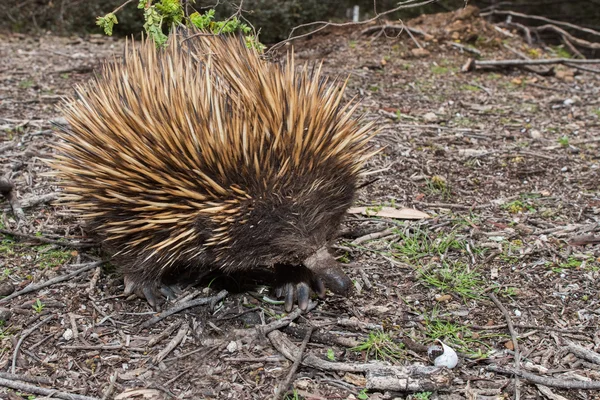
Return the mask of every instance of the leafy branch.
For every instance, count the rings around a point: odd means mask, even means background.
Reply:
[[[215,21],[215,10],[211,9],[203,14],[196,11],[187,17],[181,0],[159,0],[153,4],[153,0],[138,0],[137,8],[143,10],[144,26],[145,33],[160,47],[166,43],[168,30],[178,26],[193,26],[205,32],[213,34],[227,34],[240,33],[244,35],[248,47],[262,52],[265,46],[259,42],[251,27],[237,18],[241,11],[223,21]],[[96,24],[102,28],[106,35],[112,35],[114,26],[118,21],[116,13],[135,0],[128,0],[113,11],[102,17],[97,17]]]

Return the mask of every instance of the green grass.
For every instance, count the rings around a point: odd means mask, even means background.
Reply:
[[[502,204],[502,208],[513,214],[521,213],[526,211],[531,212],[536,212],[535,207],[526,200],[515,200],[503,205]]]
[[[373,332],[370,332],[368,338],[363,342],[357,346],[350,349],[350,350],[358,352],[364,352],[366,362],[370,357],[378,360],[388,361],[393,363],[398,361],[404,357],[404,352],[401,345],[394,342],[391,338],[389,334],[382,331],[377,331]]]
[[[568,59],[572,58],[572,55],[565,49],[563,45],[558,45],[560,46],[550,46],[557,57],[558,58],[563,58]]]
[[[437,65],[432,65],[431,67],[431,71],[433,74],[440,75],[446,74],[451,70],[447,67],[445,67]]]
[[[477,92],[482,90],[482,89],[476,86],[468,84],[464,84],[459,87],[460,90],[467,91]]]
[[[451,198],[451,190],[449,185],[446,179],[438,175],[435,175],[430,178],[426,180],[426,187],[425,191],[429,194],[435,195],[439,195],[445,199]]]
[[[37,265],[42,269],[53,268],[64,264],[68,261],[73,257],[71,251],[67,250],[55,249],[47,250],[51,245],[44,245],[42,246],[37,246],[38,253],[38,257],[36,261]]]
[[[419,393],[415,393],[410,396],[411,400],[429,400],[432,394],[432,392],[417,392]]]
[[[290,393],[289,393],[284,396],[284,400],[300,400],[305,399],[299,395],[296,389],[295,389]]]
[[[25,79],[21,81],[20,81],[18,85],[20,89],[27,89],[33,86],[34,85],[34,81],[31,79]]]
[[[435,309],[432,316],[426,316],[424,323],[426,336],[433,340],[439,339],[456,350],[466,354],[472,358],[478,358],[485,357],[488,353],[494,349],[494,346],[486,343],[482,340],[494,338],[495,340],[509,336],[505,335],[493,333],[491,334],[481,334],[473,332],[469,327],[457,324],[450,321],[440,320],[437,315],[437,311]]]
[[[426,230],[417,229],[410,233],[398,230],[396,233],[398,237],[398,241],[392,245],[393,256],[409,261],[414,261],[425,257],[440,256],[450,252],[462,252],[466,251],[466,242],[456,237],[455,233],[451,232],[447,234],[442,234],[435,238],[431,238]]]
[[[568,136],[564,135],[558,139],[558,143],[563,147],[569,147],[569,140]]]
[[[481,298],[485,283],[480,273],[474,270],[470,270],[466,264],[459,262],[449,262],[445,261],[439,268],[430,268],[419,271],[418,278],[431,287],[433,287],[444,293],[455,293],[464,299],[477,299]]]

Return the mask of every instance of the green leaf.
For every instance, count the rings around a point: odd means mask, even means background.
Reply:
[[[215,12],[214,8],[206,12],[205,14],[201,14],[197,12],[192,13],[189,17],[190,22],[199,29],[204,30],[208,30],[211,22],[214,18]]]
[[[116,15],[113,13],[109,13],[102,17],[97,17],[96,24],[101,27],[102,27],[106,35],[111,36],[113,32],[113,28],[115,24],[119,24]]]

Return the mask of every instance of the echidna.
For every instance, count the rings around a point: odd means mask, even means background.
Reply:
[[[296,69],[291,54],[283,65],[268,62],[236,36],[194,34],[173,33],[165,48],[159,50],[150,39],[137,46],[127,45],[123,60],[108,63],[99,77],[76,90],[77,98],[62,106],[69,126],[59,133],[56,158],[52,161],[69,206],[79,214],[123,268],[127,291],[142,292],[152,306],[156,306],[156,294],[164,278],[175,271],[247,271],[260,267],[273,267],[282,284],[288,312],[297,297],[299,308],[306,309],[311,288],[322,298],[326,287],[343,295],[352,284],[327,249],[355,195],[361,166],[374,153],[367,143],[374,132],[371,124],[363,124],[355,117],[356,102],[341,104],[345,83],[330,82],[321,75],[320,67]]]

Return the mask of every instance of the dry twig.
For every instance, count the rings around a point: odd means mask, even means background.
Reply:
[[[326,21],[318,21],[300,25],[293,28],[289,34],[288,38],[272,46],[266,53],[269,53],[278,49],[291,41],[304,37],[312,35],[328,27],[333,26],[338,27],[362,25],[376,21],[382,17],[400,10],[403,9],[418,7],[427,5],[435,2],[438,0],[425,0],[417,3],[415,0],[406,0],[396,7],[392,9],[377,14],[373,17],[367,20],[358,22],[334,23]],[[299,29],[317,25],[322,25],[317,28],[307,33],[294,36],[295,32]]]
[[[3,378],[0,378],[0,386],[2,386],[23,392],[25,392],[52,397],[60,399],[71,400],[100,400],[99,398],[82,395],[75,394],[59,391],[54,389],[50,389],[44,388],[30,384]]]
[[[220,301],[226,297],[228,293],[226,290],[223,290],[214,296],[196,299],[185,303],[177,304],[173,307],[160,313],[160,314],[150,319],[144,323],[140,326],[139,330],[142,330],[151,326],[171,315],[177,313],[186,309],[202,305],[211,304],[215,304]]]
[[[12,374],[15,374],[16,370],[16,362],[18,355],[20,347],[24,340],[32,333],[36,331],[44,324],[50,320],[54,318],[54,315],[50,315],[22,333],[16,345],[13,353],[11,371]]]
[[[517,338],[518,336],[514,328],[510,315],[506,309],[494,294],[490,293],[489,295],[490,299],[494,302],[505,318],[511,337],[514,349],[514,353],[515,369],[519,371],[520,365],[520,354],[518,342]],[[519,383],[518,376],[515,376],[515,400],[517,400],[520,398],[519,387]]]
[[[70,279],[75,276],[101,265],[105,263],[105,261],[98,261],[85,264],[74,264],[69,266],[74,267],[81,267],[81,268],[65,275],[60,276],[38,284],[32,284],[20,291],[15,292],[10,295],[0,299],[0,304],[5,303],[10,300],[21,295],[29,293],[34,292],[41,289]]]
[[[311,336],[314,329],[314,326],[311,325],[306,333],[305,337],[299,349],[298,356],[295,360],[286,377],[280,384],[276,390],[275,399],[279,397],[284,395],[291,382],[294,375],[299,367],[305,352],[306,348]]]
[[[558,378],[542,376],[518,369],[507,367],[502,367],[491,365],[486,367],[487,370],[498,373],[518,376],[530,382],[550,387],[569,389],[594,390],[600,390],[600,381],[584,381],[566,380]]]

